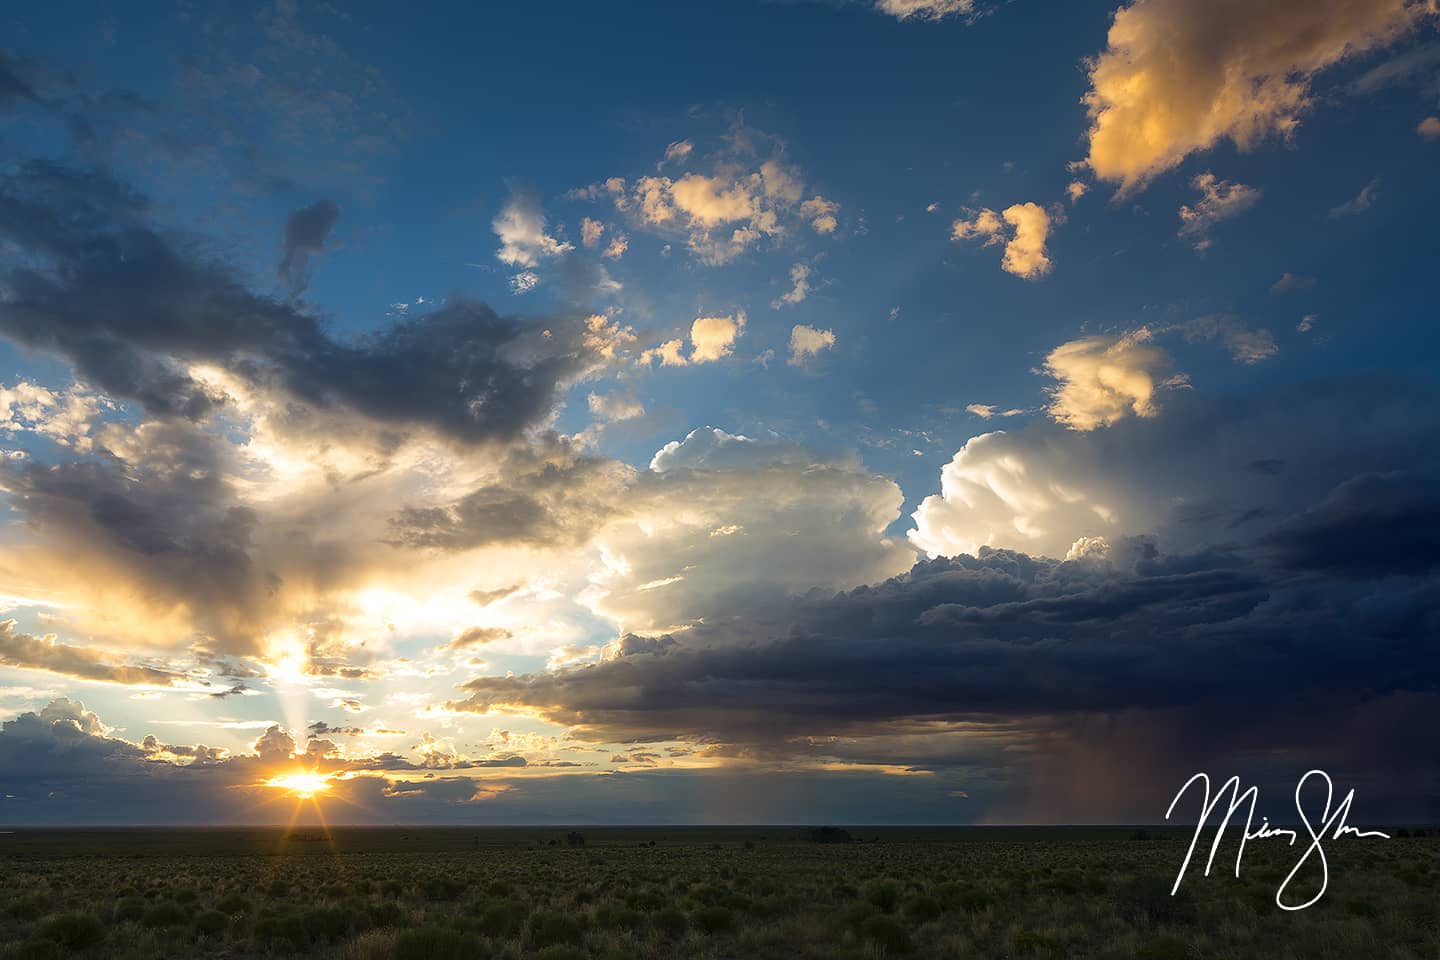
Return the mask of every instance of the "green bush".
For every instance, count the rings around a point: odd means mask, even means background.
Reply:
[[[178,904],[168,900],[156,903],[145,909],[141,919],[142,925],[149,928],[161,928],[185,925],[189,917],[189,913]]]
[[[888,917],[881,915],[875,915],[864,921],[861,927],[861,933],[864,939],[880,947],[888,954],[908,953],[912,948],[910,936],[900,925]]]
[[[64,960],[67,954],[66,950],[54,941],[42,939],[27,941],[6,954],[7,960]]]
[[[577,947],[566,945],[552,945],[532,955],[535,960],[588,960],[588,956],[585,951]]]
[[[229,914],[213,909],[204,911],[197,915],[193,922],[193,930],[197,936],[213,936],[225,930],[229,924]]]
[[[397,937],[393,960],[473,960],[488,955],[485,941],[477,935],[444,928],[424,927],[404,931]]]
[[[530,941],[536,948],[559,944],[579,945],[583,940],[583,931],[579,923],[573,918],[567,915],[551,911],[542,911],[532,915],[530,922]]]
[[[47,893],[36,893],[19,896],[6,906],[6,912],[17,921],[26,922],[35,920],[47,914],[51,907],[51,899]]]
[[[518,935],[524,927],[527,911],[526,905],[518,901],[506,899],[486,902],[479,911],[478,928],[486,935],[494,938],[507,939]]]
[[[886,913],[893,912],[898,901],[898,889],[895,883],[888,881],[873,883],[867,887],[865,896],[868,901],[880,910]]]
[[[677,939],[683,936],[689,925],[687,916],[683,911],[673,907],[668,907],[657,911],[652,916],[652,922],[656,930],[664,936]]]
[[[105,938],[105,927],[98,918],[88,913],[78,912],[71,912],[50,917],[40,926],[39,935],[43,938],[61,945],[71,951],[80,951],[102,943]]]
[[[1135,956],[1136,960],[1188,960],[1192,955],[1186,942],[1176,937],[1167,935],[1148,941],[1137,952]]]
[[[597,911],[596,918],[599,925],[608,930],[637,930],[643,928],[645,924],[645,916],[639,911],[611,904],[604,904]]]
[[[942,909],[938,901],[930,897],[920,896],[906,901],[902,909],[907,919],[916,924],[932,921],[941,915]]]
[[[1116,895],[1117,911],[1132,924],[1148,923],[1158,925],[1170,925],[1194,923],[1198,914],[1193,898],[1187,889],[1182,888],[1171,895],[1172,881],[1152,876],[1134,878],[1122,885]]]
[[[215,904],[215,909],[229,916],[247,914],[251,908],[251,902],[245,897],[236,893],[231,893],[219,899]]]
[[[702,907],[694,912],[691,919],[695,928],[708,935],[726,935],[733,934],[738,928],[738,923],[733,912],[723,907]]]
[[[121,899],[117,902],[114,911],[114,919],[118,922],[135,922],[141,920],[146,910],[146,902],[142,897],[134,896],[129,896]]]

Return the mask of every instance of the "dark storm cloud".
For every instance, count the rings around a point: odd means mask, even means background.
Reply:
[[[561,384],[591,362],[570,324],[557,320],[546,339],[485,307],[456,297],[434,312],[401,321],[377,333],[347,341],[336,339],[315,318],[294,306],[252,294],[222,264],[204,257],[191,242],[163,235],[145,221],[145,200],[107,176],[30,162],[0,180],[0,234],[22,252],[0,276],[0,336],[69,359],[80,376],[111,395],[141,403],[155,415],[201,419],[224,401],[186,373],[186,362],[221,364],[257,387],[278,390],[315,409],[343,408],[383,425],[425,427],[464,441],[511,440],[548,413]]]
[[[308,288],[310,277],[310,259],[324,250],[327,239],[340,217],[340,208],[333,200],[321,200],[311,205],[294,211],[290,214],[285,227],[282,257],[277,267],[277,276],[286,286],[292,298],[301,295]]]
[[[1403,473],[1361,475],[1340,485],[1321,503],[1268,534],[1262,542],[1272,550],[1277,561],[1287,567],[1345,576],[1384,576],[1388,574],[1424,574],[1440,566],[1440,476]]]
[[[6,106],[13,101],[38,101],[39,98],[28,80],[22,76],[23,66],[4,52],[0,50],[0,109]]]

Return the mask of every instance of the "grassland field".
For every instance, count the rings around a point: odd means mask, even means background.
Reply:
[[[1116,958],[1147,960],[1337,958],[1440,959],[1440,830],[1407,831],[1391,840],[1328,844],[1329,884],[1325,898],[1303,912],[1280,911],[1273,897],[1299,853],[1283,843],[1250,843],[1238,881],[1233,875],[1234,843],[1227,843],[1209,878],[1195,865],[1176,897],[1169,891],[1190,840],[1189,831],[1118,828],[849,828],[853,842],[817,842],[844,836],[781,826],[720,828],[377,828],[24,830],[0,832],[0,956],[3,960],[308,957],[353,960],[737,958]],[[1318,869],[1303,875],[1296,891],[1307,895],[1319,881]]]

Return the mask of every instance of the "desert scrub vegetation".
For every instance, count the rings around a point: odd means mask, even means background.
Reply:
[[[1302,958],[1417,960],[1440,955],[1440,836],[1423,833],[1376,844],[1330,844],[1330,893],[1300,914],[1280,911],[1272,899],[1294,856],[1284,845],[1250,844],[1239,881],[1232,876],[1233,860],[1220,859],[1209,879],[1194,868],[1177,897],[1168,891],[1189,837],[1163,831],[884,830],[704,829],[586,830],[582,842],[567,830],[339,830],[329,843],[293,842],[277,831],[20,831],[0,847],[0,960],[307,957],[319,960],[743,960],[879,960],[883,958],[1097,958],[1101,960],[1298,960]]]

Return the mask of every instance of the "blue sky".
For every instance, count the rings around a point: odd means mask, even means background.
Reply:
[[[1425,697],[1376,660],[1351,679],[1356,653],[1296,634],[1311,590],[1335,598],[1334,645],[1377,633],[1411,659],[1434,585],[1424,554],[1434,459],[1433,245],[1440,104],[1434,14],[1404,0],[1282,3],[1268,20],[1241,4],[1166,0],[1050,6],[959,0],[485,7],[440,13],[390,5],[156,6],[123,13],[88,4],[11,4],[0,16],[0,256],[0,439],[10,459],[0,482],[0,590],[11,624],[0,638],[0,769],[14,779],[0,822],[140,816],[65,779],[96,774],[35,760],[60,753],[202,791],[201,819],[245,820],[214,785],[253,787],[287,764],[329,772],[355,820],[647,818],[655,819],[1144,819],[1180,765],[1257,753],[1245,736],[1197,734],[1191,712],[1273,703],[1284,691],[1180,683],[1170,634],[1210,648],[1209,662],[1315,642],[1305,702],[1327,690],[1361,713],[1372,689],[1415,711]],[[1166,730],[1117,796],[1070,797],[1053,782],[1078,757],[1117,758],[1126,736],[1089,740],[1101,722]],[[1271,730],[1256,775],[1286,775],[1278,759],[1320,749],[1292,730]],[[728,812],[694,799],[718,776],[775,799]],[[1391,798],[1396,811],[1432,810],[1440,791],[1430,765]],[[1094,643],[1140,643],[1130,686]],[[1379,759],[1336,747],[1334,761],[1383,782]],[[1160,580],[1206,572],[1205,598],[1162,591]],[[1394,555],[1347,572],[1323,557],[1367,557],[1378,542]],[[1094,693],[1048,703],[1043,677]],[[1036,652],[1059,640],[1094,657],[1081,663]],[[838,786],[825,810],[805,806],[819,781]],[[975,651],[1000,643],[1011,667]],[[1028,619],[1062,599],[1076,610]]]

